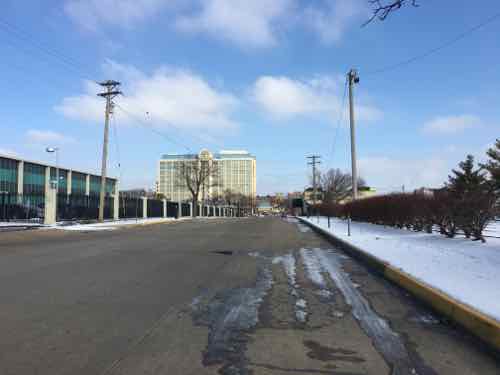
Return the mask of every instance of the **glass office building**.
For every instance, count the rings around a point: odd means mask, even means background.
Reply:
[[[100,191],[101,177],[96,175],[64,168],[56,168],[56,166],[32,161],[25,160],[7,155],[0,155],[0,204],[6,213],[8,207],[15,216],[19,216],[19,212],[28,210],[35,211],[33,215],[41,216],[45,205],[50,185],[58,181],[58,197],[68,197],[65,203],[78,199],[87,203],[98,198]],[[108,199],[117,194],[115,190],[117,186],[117,179],[107,178],[106,183],[106,194]],[[59,200],[59,206],[64,201]],[[8,216],[5,212],[2,216]],[[59,174],[59,180],[56,179]],[[15,205],[20,207],[11,207]]]

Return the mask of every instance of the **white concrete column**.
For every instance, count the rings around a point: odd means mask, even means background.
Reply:
[[[72,193],[72,172],[73,171],[69,170],[67,172],[67,195],[71,195]]]
[[[19,161],[17,165],[17,194],[19,195],[23,195],[24,183],[24,161]]]
[[[181,218],[182,216],[182,202],[180,199],[178,202],[178,209],[177,218]]]
[[[191,202],[188,204],[190,205],[189,214],[191,216],[193,216],[193,203]]]
[[[90,174],[89,176],[87,173],[86,178],[85,195],[89,196],[90,194]]]
[[[50,167],[46,167],[45,172],[45,187],[44,220],[44,224],[51,225],[56,223],[56,212],[57,208],[56,203],[57,194],[56,189],[51,186]]]
[[[119,220],[119,211],[120,205],[119,207],[120,202],[119,197],[119,181],[117,180],[116,179],[114,189],[113,206],[114,204],[113,211],[113,219],[115,220]]]
[[[147,212],[148,198],[146,197],[142,197],[143,203],[143,218],[147,218]]]
[[[168,217],[167,206],[168,208],[167,201],[166,199],[165,199],[162,200],[163,206],[163,218],[167,218]]]

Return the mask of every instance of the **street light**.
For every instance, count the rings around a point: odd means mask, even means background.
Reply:
[[[55,184],[52,180],[50,184],[54,184],[56,191],[55,198],[56,214],[57,212],[57,202],[59,190],[59,168],[58,163],[59,165],[58,154],[59,148],[55,147],[47,147],[46,150],[47,153],[53,153],[55,154],[56,164],[56,179]]]
[[[58,157],[58,153],[59,149],[55,147],[47,147],[46,150],[47,153],[53,153],[55,154],[56,164],[56,179],[55,183],[57,191],[58,193],[59,181],[59,176]]]

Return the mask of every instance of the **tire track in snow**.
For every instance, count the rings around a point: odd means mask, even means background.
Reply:
[[[301,249],[301,255],[306,268],[306,272],[311,281],[317,285],[323,290],[327,290],[327,284],[323,274],[327,274],[344,296],[346,303],[351,306],[353,315],[363,330],[372,340],[374,345],[392,369],[391,375],[412,375],[435,374],[433,370],[415,360],[408,351],[401,337],[391,329],[387,321],[380,317],[376,313],[342,268],[340,255],[334,252],[316,248],[312,250],[306,249]]]
[[[291,294],[295,299],[295,305],[294,307],[296,320],[300,323],[306,323],[308,314],[307,311],[307,303],[304,299],[299,297],[299,286],[296,280],[296,269],[297,269],[295,256],[291,253],[283,256],[280,256],[273,259],[272,263],[275,264],[281,263],[283,266],[288,279],[289,284],[291,288]]]

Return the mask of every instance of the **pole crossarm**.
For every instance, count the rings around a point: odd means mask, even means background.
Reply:
[[[317,191],[317,183],[316,179],[317,177],[316,166],[322,163],[318,160],[322,157],[318,155],[311,155],[313,156],[308,156],[307,159],[311,159],[311,162],[307,162],[309,163],[307,164],[312,166],[313,192],[313,206],[317,213],[316,205]]]

